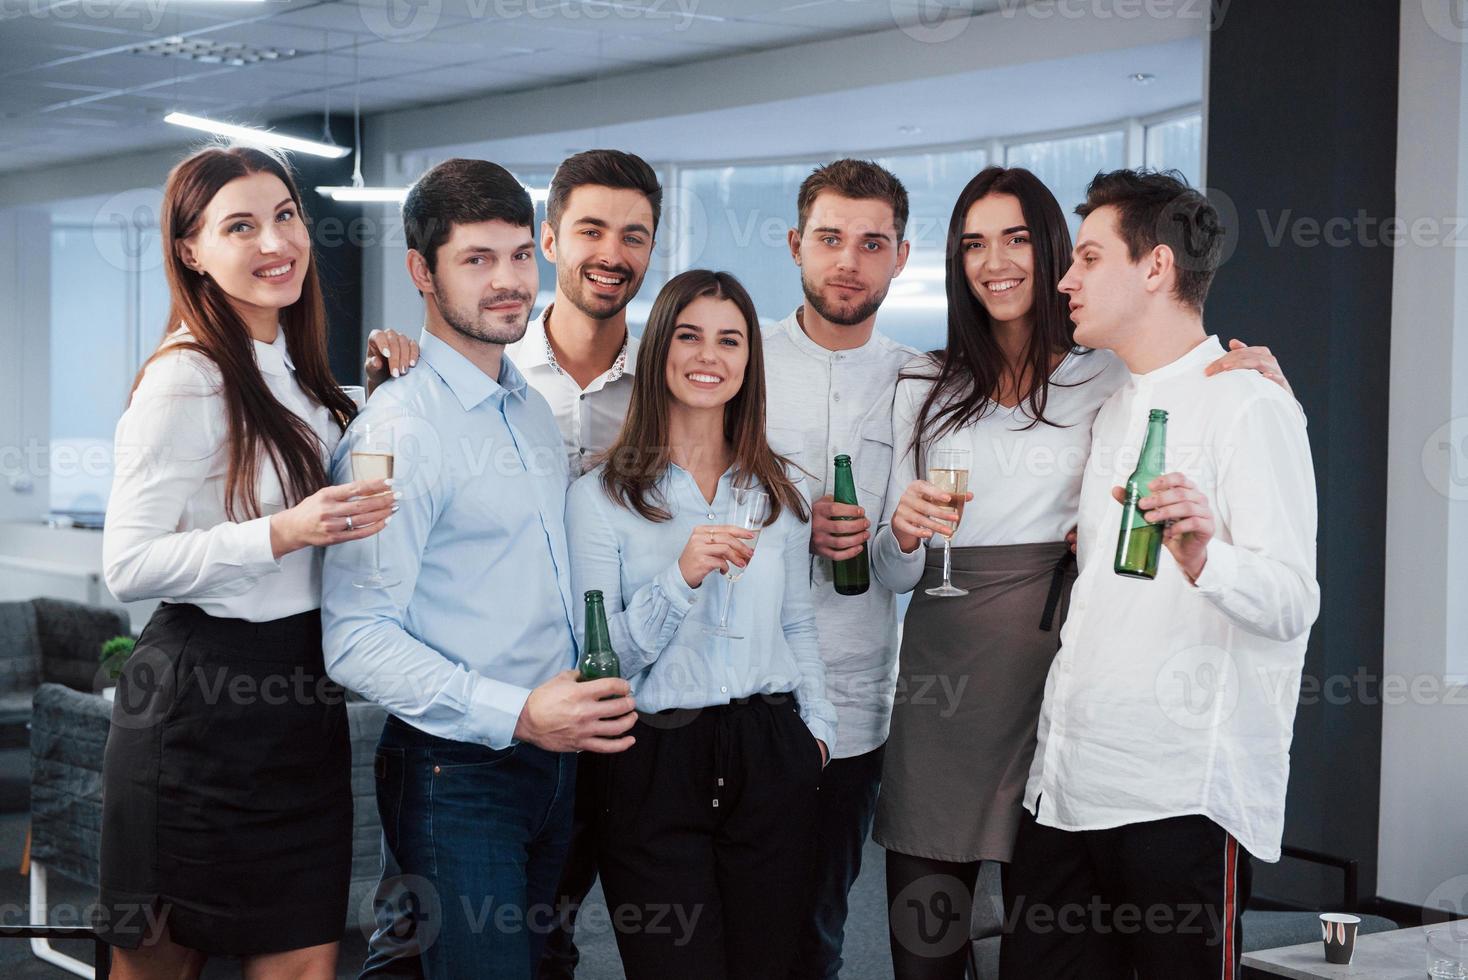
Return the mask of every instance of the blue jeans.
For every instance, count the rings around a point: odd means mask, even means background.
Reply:
[[[384,874],[374,899],[376,925],[361,978],[408,977],[449,980],[472,976],[530,980],[555,919],[555,891],[571,833],[576,755],[551,753],[524,742],[503,750],[434,737],[391,717],[385,725],[375,758],[377,801],[383,829]]]
[[[811,911],[801,929],[797,962],[790,976],[792,980],[836,980],[843,963],[842,954],[849,893],[860,871],[863,848],[873,824],[885,744],[863,755],[832,760],[821,775],[815,852],[813,863],[814,881]]]

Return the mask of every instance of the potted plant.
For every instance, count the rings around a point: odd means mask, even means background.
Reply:
[[[136,641],[134,637],[125,635],[113,637],[102,644],[99,657],[102,669],[112,683],[100,692],[105,699],[111,700],[115,699],[116,681],[120,676],[126,661],[133,651]]]

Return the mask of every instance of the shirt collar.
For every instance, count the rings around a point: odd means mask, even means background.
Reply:
[[[534,318],[528,326],[525,338],[519,349],[518,361],[526,368],[542,366],[548,366],[560,374],[565,374],[556,361],[548,336],[547,325],[554,303],[546,305],[539,317]],[[610,384],[620,379],[624,374],[631,376],[635,374],[635,364],[639,343],[631,334],[629,327],[622,347],[605,377],[605,384]]]
[[[267,344],[258,340],[252,341],[257,364],[262,373],[277,376],[283,376],[295,370],[284,335],[284,329],[279,327],[274,343]]]
[[[1223,355],[1224,351],[1220,342],[1216,336],[1210,335],[1192,349],[1172,362],[1143,374],[1132,373],[1132,383],[1155,383],[1195,370],[1201,374],[1202,368]]]
[[[790,315],[778,324],[787,332],[798,349],[811,356],[826,360],[835,360],[858,361],[877,356],[882,353],[882,335],[874,328],[867,342],[860,347],[835,351],[827,349],[810,338],[805,332],[800,323],[800,316],[803,306],[799,306]]]
[[[454,394],[465,411],[470,411],[488,398],[498,395],[511,394],[525,401],[527,384],[523,376],[509,357],[502,356],[498,381],[492,379],[454,348],[426,329],[419,339],[420,356],[439,376]]]

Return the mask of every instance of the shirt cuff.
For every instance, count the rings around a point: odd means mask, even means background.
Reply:
[[[480,676],[472,688],[470,708],[464,719],[462,741],[484,744],[496,749],[504,749],[516,743],[514,733],[526,702],[531,693],[530,689]]]
[[[817,717],[812,716],[803,719],[809,731],[813,737],[820,740],[826,744],[828,753],[828,762],[835,758],[836,738],[836,727]]]
[[[271,540],[270,516],[265,516],[238,524],[238,531],[240,538],[243,569],[250,574],[266,574],[280,569],[280,562],[274,555]]]
[[[1238,560],[1231,544],[1214,539],[1209,542],[1206,561],[1203,569],[1194,583],[1200,594],[1209,597],[1218,597],[1234,587],[1237,575]]]
[[[694,603],[697,593],[685,580],[677,561],[674,561],[656,580],[657,587],[669,598],[671,608],[679,614],[686,614]]]

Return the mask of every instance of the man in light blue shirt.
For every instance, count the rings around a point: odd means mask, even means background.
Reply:
[[[624,680],[576,683],[573,620],[579,610],[570,589],[564,522],[566,463],[552,412],[502,352],[525,331],[538,280],[530,198],[509,172],[485,161],[450,160],[425,173],[404,202],[409,271],[426,304],[420,368],[375,395],[345,436],[331,464],[335,482],[350,480],[353,454],[374,448],[385,431],[395,456],[396,511],[377,540],[380,551],[347,545],[327,552],[323,576],[323,646],[329,674],[339,682],[390,710],[374,764],[383,829],[384,875],[375,902],[378,925],[362,977],[388,975],[530,977],[554,915],[552,899],[570,835],[576,750],[619,752],[630,746],[634,707]],[[387,584],[366,585],[375,563]]]

